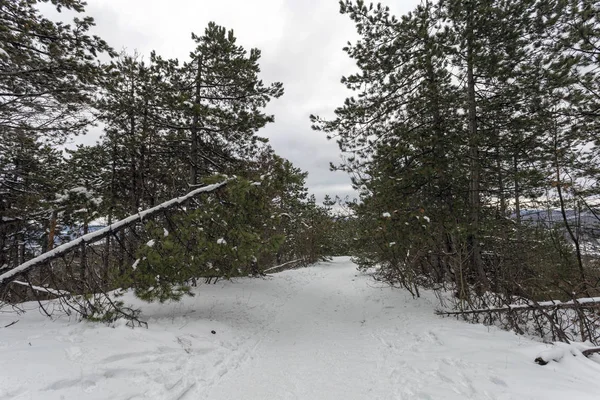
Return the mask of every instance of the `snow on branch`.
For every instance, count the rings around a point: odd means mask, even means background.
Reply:
[[[202,193],[206,193],[214,191],[226,185],[232,179],[229,179],[223,182],[209,185],[196,189],[181,197],[172,199],[152,208],[145,210],[114,223],[102,229],[89,233],[42,254],[0,275],[0,288],[12,281],[18,276],[27,272],[38,265],[46,263],[63,255],[75,249],[83,244],[89,244],[97,242],[108,236],[144,219],[181,204],[194,197]]]
[[[14,279],[11,283],[29,287],[34,290],[41,292],[50,294],[59,297],[68,296],[72,295],[70,293],[57,290],[49,288],[39,286],[31,285],[28,283],[15,280]]]
[[[2,216],[1,218],[0,216],[0,225],[5,224],[9,224],[22,221],[22,218],[19,218]]]
[[[295,263],[302,261],[304,260],[300,259],[297,259],[295,260],[289,261],[280,265],[279,265],[272,267],[269,268],[263,271],[263,273],[264,273],[280,268],[290,264]]]

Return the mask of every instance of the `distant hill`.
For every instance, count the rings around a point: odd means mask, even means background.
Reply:
[[[585,254],[600,254],[600,221],[592,212],[588,211],[579,213],[573,210],[566,210],[567,220],[571,226],[580,226],[579,234],[581,235],[581,242]],[[570,239],[564,226],[563,216],[560,210],[521,210],[521,218],[524,223],[552,228],[564,229],[565,238],[570,241]],[[511,218],[516,220],[516,213],[512,213]],[[600,212],[595,214],[600,216]]]

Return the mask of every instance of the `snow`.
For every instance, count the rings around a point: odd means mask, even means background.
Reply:
[[[225,245],[227,243],[225,239],[224,238],[220,238],[217,240],[217,244],[221,245]]]
[[[545,363],[556,362],[561,362],[567,355],[575,357],[579,356],[583,357],[580,349],[576,346],[571,344],[561,343],[556,343],[554,346],[539,353],[536,357],[536,359],[542,359]]]
[[[153,247],[155,244],[155,239],[153,239],[149,240],[146,244],[146,246],[151,247]]]
[[[60,202],[67,200],[69,197],[69,193],[76,195],[81,195],[85,197],[91,201],[96,204],[100,204],[103,199],[94,197],[93,193],[86,188],[81,186],[80,186],[69,189],[65,193],[61,194],[57,194],[55,197],[55,201]]]
[[[531,400],[598,399],[600,364],[562,346],[547,345],[491,327],[466,323],[434,315],[435,297],[428,293],[416,300],[406,292],[381,285],[365,274],[359,273],[348,258],[337,258],[332,262],[280,273],[265,279],[244,278],[197,287],[196,295],[179,303],[143,304],[144,316],[150,329],[130,329],[121,321],[112,326],[74,321],[65,317],[51,321],[38,314],[35,302],[24,305],[31,311],[22,316],[0,311],[0,399],[209,399],[213,400],[318,399],[418,399],[464,399]],[[544,351],[560,360],[544,366],[537,365],[533,360]],[[1,328],[17,320],[19,322],[7,328]],[[134,300],[127,294],[126,303]]]
[[[18,285],[30,287],[35,290],[41,292],[52,294],[56,296],[63,296],[68,295],[68,293],[53,289],[34,285],[31,285],[28,283],[15,280],[13,283]]]
[[[382,212],[382,217],[387,218],[391,218],[391,214],[388,212],[384,212],[383,214]]]
[[[134,263],[132,265],[132,269],[135,270],[136,270],[141,260],[140,259],[136,259]]]
[[[77,194],[89,195],[89,191],[84,187],[80,187],[82,186],[78,187],[75,187],[69,190],[71,192]]]
[[[430,223],[430,218],[427,216],[423,216],[423,219],[426,220],[427,223]]]
[[[600,297],[591,297],[589,298],[581,298],[577,299],[577,302],[581,304],[588,303],[593,303],[600,302]],[[571,303],[574,301],[570,301],[566,303]]]

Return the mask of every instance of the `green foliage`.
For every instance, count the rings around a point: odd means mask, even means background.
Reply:
[[[598,102],[600,23],[597,3],[583,0],[566,1],[426,1],[399,19],[390,14],[389,8],[349,0],[341,2],[340,11],[354,20],[360,39],[344,49],[360,68],[360,72],[341,79],[347,88],[357,93],[336,110],[332,121],[312,116],[313,128],[336,140],[344,156],[342,163],[334,168],[350,172],[355,188],[361,191],[361,203],[353,207],[358,226],[353,253],[362,267],[380,266],[384,278],[416,292],[416,286],[451,283],[480,293],[491,289],[500,293],[525,295],[550,290],[550,282],[571,277],[572,290],[584,289],[587,274],[580,247],[582,236],[578,221],[566,218],[561,232],[526,224],[521,215],[525,206],[542,210],[578,210],[590,201],[597,187]]]
[[[95,21],[89,17],[75,18],[71,24],[52,21],[41,14],[38,8],[39,0],[1,0],[0,8],[0,68],[3,72],[0,76],[0,128],[4,133],[21,130],[53,142],[63,142],[69,135],[83,132],[90,122],[90,116],[85,114],[103,71],[98,66],[96,57],[100,53],[113,53],[104,41],[88,33]],[[77,0],[56,0],[51,3],[59,10],[63,8],[82,14],[84,3]]]
[[[25,245],[46,247],[42,236],[53,208],[54,194],[65,190],[62,153],[55,146],[64,143],[67,138],[84,132],[91,123],[90,104],[103,71],[97,61],[97,55],[104,53],[113,54],[106,42],[88,33],[93,24],[93,18],[81,17],[68,24],[54,21],[42,15],[38,8],[40,0],[1,0],[0,5],[0,104],[0,248],[0,268],[12,267],[33,254]],[[75,0],[57,0],[52,2],[57,9],[68,9],[82,14],[84,2]]]
[[[157,301],[180,300],[182,296],[191,294],[190,287],[196,280],[211,276],[228,278],[256,274],[270,266],[269,262],[287,260],[292,257],[302,257],[309,263],[322,258],[327,252],[325,229],[329,226],[330,219],[325,210],[315,206],[314,201],[295,204],[301,210],[287,209],[286,216],[282,216],[277,184],[285,177],[276,177],[276,171],[272,169],[270,177],[266,177],[259,183],[240,178],[231,181],[214,196],[208,196],[183,209],[166,212],[163,218],[148,222],[145,227],[146,243],[142,243],[136,255],[136,261],[119,278],[118,287],[133,287],[136,296],[146,301]],[[296,212],[295,219],[307,227],[299,233],[283,222],[292,219],[288,216]],[[206,180],[207,185],[213,181],[222,181],[225,177],[215,176]],[[275,158],[276,164],[282,166],[281,159]]]
[[[111,300],[107,297],[93,296],[87,296],[87,299],[77,299],[77,301],[82,301],[83,303],[80,311],[85,319],[91,322],[99,322],[111,324],[122,318],[128,320],[127,325],[133,327],[134,327],[134,322],[138,322],[139,325],[145,325],[139,319],[141,312],[139,309],[133,309],[125,305],[124,301],[118,300]]]
[[[233,32],[210,22],[202,35],[191,34],[194,47],[185,60],[165,59],[153,51],[147,59],[137,54],[117,56],[103,40],[88,33],[95,22],[84,16],[68,24],[50,21],[38,10],[39,3],[50,3],[56,8],[83,14],[85,3],[78,0],[0,0],[0,130],[5,140],[0,141],[0,273],[31,258],[33,253],[52,249],[62,229],[69,227],[77,235],[88,232],[91,223],[121,223],[115,231],[74,247],[27,275],[32,283],[67,290],[79,313],[89,320],[110,322],[123,316],[136,320],[139,314],[111,296],[132,289],[135,295],[145,301],[176,301],[192,293],[191,286],[204,277],[256,276],[278,264],[304,265],[323,259],[336,250],[335,223],[328,209],[317,205],[314,197],[308,197],[305,182],[307,174],[276,154],[256,132],[275,119],[264,110],[270,101],[283,95],[282,83],[264,83],[260,78],[260,50],[240,47]],[[143,224],[129,217],[189,193],[202,185],[228,180],[227,187],[161,209],[162,214],[147,213]],[[69,150],[61,148],[67,140],[86,132],[96,120],[101,122],[105,133],[96,144]],[[104,52],[113,58],[103,65],[96,57]],[[0,297],[13,296],[3,285]]]

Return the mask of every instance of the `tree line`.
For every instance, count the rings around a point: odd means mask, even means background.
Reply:
[[[360,39],[344,48],[360,71],[341,80],[355,94],[336,109],[334,119],[312,116],[313,127],[337,142],[345,160],[334,168],[348,172],[362,200],[352,206],[358,223],[354,237],[354,256],[363,268],[379,266],[382,278],[418,294],[419,287],[452,288],[456,307],[480,308],[514,303],[518,299],[569,299],[597,295],[599,287],[598,237],[600,185],[600,6],[595,0],[426,0],[405,16],[395,17],[387,7],[349,0],[340,2],[341,12],[354,21]]]
[[[88,233],[94,224],[107,225],[185,194],[201,186],[237,177],[218,193],[198,199],[164,215],[107,238],[104,245],[79,248],[71,259],[62,258],[25,277],[40,290],[49,286],[75,294],[89,294],[95,290],[132,289],[145,301],[175,299],[189,292],[191,281],[209,275],[230,277],[258,273],[270,267],[292,261],[307,264],[327,257],[332,246],[333,222],[327,208],[319,205],[307,192],[305,181],[307,174],[279,156],[257,132],[275,119],[263,110],[270,101],[284,95],[282,83],[264,83],[260,78],[260,50],[238,46],[234,32],[210,22],[202,35],[191,34],[193,48],[185,60],[165,58],[153,51],[149,55],[118,53],[102,39],[90,33],[95,21],[85,13],[83,0],[52,0],[54,8],[78,15],[71,23],[55,22],[40,12],[39,5],[47,1],[0,0],[0,274],[61,243],[61,235],[70,229],[77,236]],[[65,150],[66,142],[89,131],[96,125],[104,131],[98,143]],[[14,286],[0,294],[5,301],[22,300]],[[91,279],[100,280],[101,286],[91,286]]]

